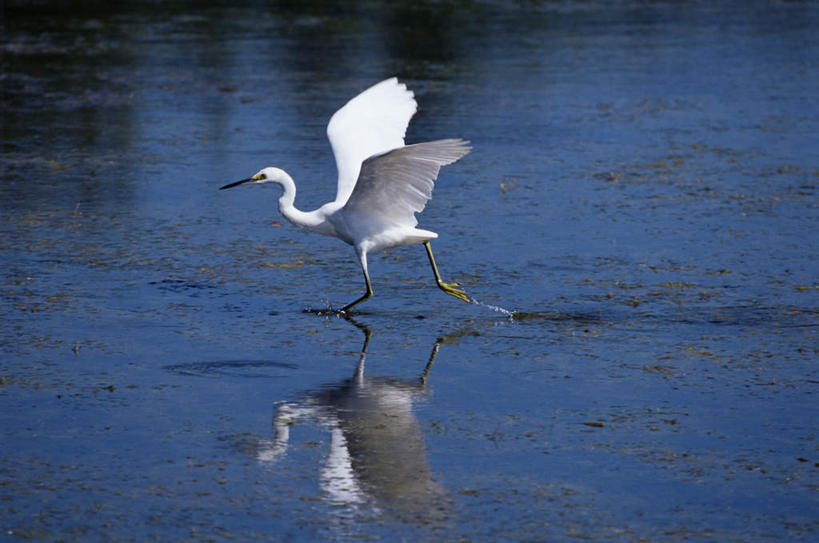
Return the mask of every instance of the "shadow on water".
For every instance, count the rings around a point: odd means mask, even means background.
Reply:
[[[415,379],[378,378],[365,376],[365,363],[372,332],[370,328],[349,317],[344,318],[363,332],[364,340],[359,359],[352,376],[340,382],[326,385],[296,400],[277,403],[273,416],[274,437],[243,445],[243,449],[253,455],[260,464],[271,467],[282,461],[287,453],[296,454],[302,449],[291,446],[291,432],[298,423],[310,423],[330,432],[330,448],[319,470],[319,482],[325,501],[333,506],[334,515],[338,517],[375,515],[383,519],[392,519],[433,528],[452,516],[453,502],[445,488],[436,481],[428,463],[424,433],[413,411],[414,404],[425,396],[428,377],[444,338],[436,340],[421,374]]]
[[[505,321],[512,322],[542,323],[555,322],[575,322],[579,324],[588,324],[601,323],[606,320],[599,315],[587,312],[558,310],[529,311],[511,310],[503,307],[482,302],[470,297],[470,303],[476,305],[503,316]],[[321,309],[311,308],[302,309],[302,313],[325,317],[338,317],[352,322],[359,327],[363,326],[354,321],[352,317],[366,315],[370,312],[360,310],[352,311],[344,311],[330,307]],[[422,320],[427,318],[420,314],[411,318]]]

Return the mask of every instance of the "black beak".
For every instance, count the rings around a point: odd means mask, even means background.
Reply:
[[[254,181],[254,179],[252,178],[249,178],[245,179],[230,183],[223,186],[218,190],[221,190],[228,189],[234,187],[250,182]]]

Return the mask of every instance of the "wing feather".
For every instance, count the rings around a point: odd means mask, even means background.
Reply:
[[[335,158],[338,171],[338,180],[336,202],[345,203],[353,191],[363,162],[371,156],[381,154],[404,145],[404,137],[410,120],[418,108],[412,91],[394,77],[383,81],[367,89],[349,101],[332,116],[327,127],[327,133]]]
[[[370,158],[363,162],[357,182],[344,208],[345,214],[349,217],[386,225],[414,227],[418,222],[414,214],[422,211],[431,197],[433,188],[441,167],[453,163],[470,152],[469,142],[461,139],[446,139],[404,146]]]

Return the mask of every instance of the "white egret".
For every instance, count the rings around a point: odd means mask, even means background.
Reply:
[[[393,247],[415,244],[424,245],[438,287],[446,293],[468,303],[472,301],[457,283],[446,283],[441,280],[429,242],[439,236],[434,232],[417,228],[415,213],[422,211],[430,197],[440,168],[456,161],[469,152],[468,140],[446,139],[404,146],[406,128],[417,107],[413,92],[393,77],[371,87],[350,100],[331,117],[327,127],[327,133],[334,154],[338,172],[336,199],[312,211],[300,211],[294,205],[296,187],[292,178],[283,170],[273,167],[264,168],[253,176],[221,187],[225,189],[245,184],[275,183],[282,187],[283,192],[278,201],[279,212],[296,226],[340,239],[354,247],[364,274],[366,293],[342,308],[343,313],[374,295],[368,271],[367,256],[370,252]]]

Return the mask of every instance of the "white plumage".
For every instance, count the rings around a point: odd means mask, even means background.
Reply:
[[[404,137],[410,120],[417,108],[413,93],[395,78],[390,78],[371,87],[353,98],[333,115],[328,123],[327,132],[337,164],[338,174],[336,199],[308,213],[294,207],[296,187],[291,177],[281,169],[268,167],[251,177],[220,187],[224,189],[244,184],[277,183],[283,188],[278,207],[284,217],[297,226],[341,239],[355,248],[364,274],[367,290],[363,296],[340,309],[345,312],[373,295],[367,264],[367,252],[409,244],[424,244],[438,286],[447,293],[467,302],[472,300],[454,283],[445,283],[441,281],[428,240],[438,237],[434,232],[417,228],[415,213],[421,212],[430,198],[441,167],[456,161],[469,152],[468,142],[460,139],[446,139],[404,146]]]
[[[370,157],[404,146],[404,139],[409,122],[417,110],[417,104],[414,98],[414,93],[393,77],[371,87],[350,100],[331,117],[327,127],[327,135],[332,147],[338,171],[338,187],[335,201],[342,203],[346,202],[356,183],[362,163]]]

